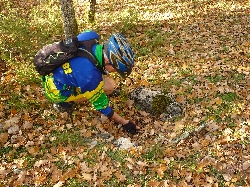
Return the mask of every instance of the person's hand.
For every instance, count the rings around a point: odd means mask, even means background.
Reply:
[[[129,121],[127,124],[123,125],[123,127],[127,132],[132,134],[136,134],[138,129],[136,125],[133,123]]]

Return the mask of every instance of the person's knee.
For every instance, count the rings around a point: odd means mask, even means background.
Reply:
[[[107,96],[108,95],[112,93],[115,87],[115,81],[111,78],[105,78],[104,81],[104,88],[103,86],[104,92]]]

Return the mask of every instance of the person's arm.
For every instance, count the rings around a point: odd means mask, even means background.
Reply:
[[[114,113],[113,115],[110,119],[116,122],[124,125],[128,123],[130,121],[123,118],[115,112]]]
[[[88,100],[93,104],[96,110],[97,110],[106,116],[110,119],[118,123],[123,124],[123,128],[128,132],[132,134],[135,134],[139,128],[132,122],[123,118],[115,112],[113,110],[109,105],[108,107],[108,99],[104,92],[102,88],[103,83],[102,81],[99,87],[98,85],[99,89],[97,87],[98,93],[96,90],[94,95],[89,94]]]
[[[134,124],[134,123],[130,121],[125,119],[119,115],[115,112],[114,111],[112,117],[110,117],[108,118],[118,123],[123,124],[123,126],[122,127],[128,132],[132,134],[136,134],[138,129],[140,128]]]

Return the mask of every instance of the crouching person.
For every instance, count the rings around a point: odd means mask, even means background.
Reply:
[[[114,89],[114,80],[110,78],[103,79],[104,72],[109,73],[114,72],[119,73],[122,78],[125,78],[130,75],[134,64],[134,56],[128,40],[121,34],[117,33],[112,35],[104,44],[96,44],[91,46],[91,50],[97,61],[102,69],[98,68],[91,62],[89,58],[79,56],[71,58],[69,61],[58,67],[51,73],[42,77],[45,93],[48,99],[55,103],[57,107],[66,108],[71,107],[73,102],[80,102],[84,100],[87,100],[92,103],[95,109],[109,118],[109,119],[121,124],[126,131],[132,134],[136,134],[139,127],[132,122],[122,117],[113,110],[108,104],[108,100],[107,95],[112,93]],[[85,31],[77,36],[79,41],[83,41],[94,38],[99,39],[99,37],[97,33],[93,31]],[[85,45],[81,47],[84,49]]]

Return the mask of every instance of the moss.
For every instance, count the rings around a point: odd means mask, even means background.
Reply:
[[[169,96],[165,95],[157,95],[153,98],[152,105],[152,112],[154,115],[159,116],[163,113],[167,113],[167,112],[166,108],[167,109],[171,103],[171,98]]]

